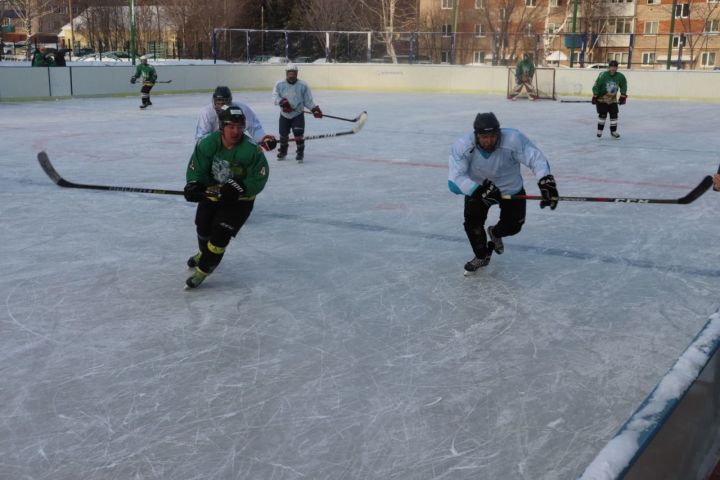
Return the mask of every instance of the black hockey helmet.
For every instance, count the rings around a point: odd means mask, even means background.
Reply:
[[[224,105],[220,110],[218,114],[220,124],[220,128],[222,128],[226,125],[230,123],[239,123],[245,126],[245,116],[243,112],[239,107],[233,106]]]
[[[226,86],[217,86],[213,94],[213,102],[220,100],[227,105],[232,101],[232,97],[231,90]]]
[[[609,67],[618,67],[619,65],[619,63],[615,60],[611,60],[608,64]]]
[[[493,112],[488,112],[486,113],[478,113],[474,121],[473,126],[474,130],[476,134],[485,134],[500,133],[500,126],[499,122]]]

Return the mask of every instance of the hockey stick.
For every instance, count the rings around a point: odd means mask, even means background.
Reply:
[[[712,177],[706,175],[701,182],[686,195],[680,198],[674,199],[631,198],[615,197],[581,197],[559,196],[558,201],[593,202],[628,203],[651,204],[678,204],[685,205],[693,202],[708,190],[713,184]],[[529,200],[543,200],[543,196],[529,195],[503,195],[502,198],[508,200],[520,199]]]
[[[49,158],[46,152],[42,151],[38,153],[37,157],[41,167],[54,183],[61,187],[87,189],[111,191],[133,192],[157,194],[180,195],[184,195],[183,191],[170,190],[150,188],[128,187],[82,184],[71,182],[64,179],[55,169],[51,163]]]
[[[172,83],[172,80],[166,80],[164,81],[157,81],[154,83]]]
[[[561,99],[560,102],[563,103],[590,103],[593,101],[589,100],[571,100]]]
[[[358,121],[363,115],[367,116],[367,112],[365,111],[364,110],[361,114],[354,118],[353,119],[336,116],[330,115],[323,113],[322,117],[325,117],[354,123]],[[314,112],[305,109],[305,113],[311,114]]]
[[[358,118],[358,122],[354,126],[352,130],[339,132],[314,135],[304,136],[303,140],[310,140],[326,138],[335,137],[345,135],[355,134],[359,132],[363,127],[367,120],[367,112],[362,112]],[[287,140],[291,142],[295,142],[297,140],[294,138]]]

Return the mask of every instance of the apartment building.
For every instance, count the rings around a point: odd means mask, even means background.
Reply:
[[[615,60],[632,68],[666,68],[669,58],[673,68],[712,69],[720,64],[720,0],[680,0],[673,9],[672,0],[535,0],[419,0],[418,30],[426,33],[419,37],[419,52],[425,51],[435,61],[459,64],[513,64],[525,53],[530,54],[538,64],[572,65],[599,63]]]

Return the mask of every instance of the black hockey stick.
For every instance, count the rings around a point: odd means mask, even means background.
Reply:
[[[353,119],[336,116],[330,115],[323,113],[322,117],[325,117],[340,120],[354,123],[360,120],[360,119],[363,115],[367,116],[367,112],[363,110],[363,112]],[[313,112],[309,110],[305,110],[305,114],[306,113],[312,114]]]
[[[166,80],[164,81],[157,81],[154,83],[172,83],[172,80]]]
[[[590,103],[593,101],[589,100],[577,100],[561,99],[560,102],[563,103]]]
[[[128,187],[82,184],[71,182],[64,179],[55,169],[51,163],[49,158],[46,152],[40,151],[37,156],[40,165],[47,175],[52,179],[54,183],[61,187],[87,189],[111,191],[134,192],[143,193],[177,195],[184,195],[183,191],[170,190],[151,188]]]
[[[345,135],[355,134],[359,132],[363,127],[367,120],[367,112],[362,112],[358,118],[358,122],[354,126],[352,130],[339,132],[314,135],[304,136],[304,140],[311,140],[318,139],[335,137]],[[294,142],[296,141],[295,137],[288,140]]]
[[[712,177],[706,176],[697,186],[686,195],[680,198],[674,199],[631,198],[617,197],[583,197],[559,196],[558,201],[590,202],[628,203],[649,204],[678,204],[685,205],[693,202],[708,190],[713,184]],[[502,195],[503,199],[543,200],[543,196],[529,195]]]

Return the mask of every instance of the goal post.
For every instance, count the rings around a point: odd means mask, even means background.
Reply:
[[[548,67],[536,67],[532,82],[539,99],[543,99],[556,100],[555,81],[555,69]],[[516,88],[517,84],[515,76],[515,67],[508,67],[507,88],[506,94],[507,98],[511,98],[513,90]],[[524,87],[520,96],[528,96]]]

